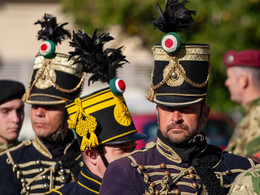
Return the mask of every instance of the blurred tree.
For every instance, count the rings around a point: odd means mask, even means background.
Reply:
[[[229,100],[229,94],[223,83],[226,77],[225,68],[222,61],[225,52],[230,49],[237,50],[252,48],[259,49],[260,43],[260,28],[257,27],[260,20],[260,4],[259,0],[213,0],[209,1],[199,0],[192,0],[187,6],[192,10],[196,10],[197,14],[191,33],[182,33],[182,39],[184,43],[209,43],[211,47],[211,76],[207,101],[210,105],[212,109],[228,112],[234,108],[235,104]],[[125,31],[130,35],[137,35],[142,38],[144,46],[150,49],[154,43],[159,43],[163,34],[158,30],[154,30],[152,24],[153,17],[158,15],[155,4],[158,2],[163,7],[165,0],[159,0],[155,1],[147,0],[82,0],[61,0],[65,12],[73,17],[77,26],[90,34],[96,28],[103,28],[109,25],[121,25]]]

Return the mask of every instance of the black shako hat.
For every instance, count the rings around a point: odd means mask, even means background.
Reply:
[[[25,93],[25,89],[24,85],[20,82],[11,80],[0,80],[0,104],[2,104],[8,101],[15,99],[21,99],[24,93]]]
[[[160,45],[156,45],[152,48],[154,59],[154,65],[152,73],[152,81],[151,88],[146,97],[150,101],[160,105],[173,106],[182,106],[194,104],[202,101],[207,95],[207,89],[209,77],[210,65],[209,60],[210,56],[209,51],[210,48],[208,44],[183,44],[180,36],[176,33],[184,30],[188,30],[193,22],[192,15],[196,13],[195,11],[191,11],[185,8],[187,1],[185,0],[180,3],[176,0],[167,0],[164,13],[158,3],[157,8],[160,15],[158,19],[153,22],[155,28],[159,28],[162,32],[166,33],[163,37]]]
[[[56,17],[49,14],[45,14],[42,20],[38,20],[33,24],[40,24],[42,29],[38,31],[38,40],[44,40],[40,46],[39,52],[36,56],[34,65],[28,89],[27,90],[23,97],[23,101],[27,103],[34,104],[46,105],[59,104],[72,100],[80,95],[81,90],[83,83],[84,78],[81,72],[82,65],[79,63],[75,63],[73,58],[69,59],[69,55],[55,52],[55,46],[67,37],[71,38],[70,32],[62,28],[69,23],[65,23],[58,25],[56,21]]]
[[[97,36],[96,30],[90,38],[86,33],[80,31],[77,33],[73,33],[73,39],[71,43],[71,46],[75,47],[75,52],[70,52],[70,57],[76,57],[76,63],[82,63],[84,72],[91,75],[88,82],[89,84],[98,81],[109,84],[109,87],[103,88],[83,97],[77,98],[73,101],[67,103],[66,108],[69,115],[69,129],[74,129],[76,133],[80,146],[81,151],[88,149],[94,148],[102,144],[119,144],[126,143],[137,140],[144,139],[146,135],[138,134],[124,99],[123,94],[126,88],[124,81],[116,77],[116,70],[123,65],[127,61],[121,51],[122,47],[115,49],[108,48],[103,50],[104,43],[105,43],[113,39],[107,32]]]

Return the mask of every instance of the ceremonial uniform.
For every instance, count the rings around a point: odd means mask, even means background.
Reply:
[[[69,59],[68,55],[60,53],[55,53],[56,45],[67,37],[70,37],[70,33],[62,27],[68,23],[57,24],[56,17],[49,14],[45,14],[42,20],[38,20],[35,24],[41,24],[41,29],[38,33],[38,40],[43,39],[39,52],[36,56],[31,77],[28,88],[23,96],[22,100],[31,105],[31,120],[33,129],[36,135],[34,140],[26,140],[17,146],[5,151],[0,158],[0,194],[12,195],[23,194],[43,194],[54,188],[60,187],[74,180],[77,176],[81,168],[81,161],[82,161],[78,144],[73,133],[67,129],[67,114],[65,108],[65,103],[79,96],[81,91],[83,80],[83,74],[79,73],[82,65],[77,63],[73,59]]]
[[[74,130],[78,140],[83,158],[84,166],[78,177],[78,181],[67,185],[59,189],[53,189],[49,194],[97,194],[99,193],[99,189],[103,175],[108,164],[116,158],[133,151],[136,146],[135,140],[145,139],[145,136],[137,132],[124,98],[123,94],[125,90],[125,85],[124,81],[116,77],[116,70],[126,62],[125,57],[121,52],[122,47],[117,49],[103,48],[105,43],[114,38],[107,33],[97,35],[96,30],[91,37],[84,32],[80,31],[73,34],[73,39],[70,46],[75,47],[75,51],[70,53],[71,57],[77,58],[83,65],[82,71],[90,74],[89,83],[99,81],[110,86],[95,91],[85,96],[77,98],[73,101],[67,103],[66,108],[69,115],[68,124],[70,129]]]
[[[78,180],[74,182],[70,183],[59,189],[54,189],[50,192],[45,194],[53,195],[57,194],[62,195],[64,194],[69,195],[69,194],[74,195],[95,195],[99,193],[99,189],[101,184],[101,178],[94,174],[88,169],[86,165],[84,165],[79,175],[78,176]]]
[[[147,195],[186,194],[203,194],[218,195],[227,194],[232,183],[237,174],[256,165],[253,161],[248,159],[223,152],[220,148],[207,144],[206,138],[202,131],[202,125],[207,122],[210,110],[208,105],[206,105],[207,88],[210,72],[210,48],[208,44],[184,44],[179,36],[176,32],[182,30],[189,29],[193,20],[191,16],[197,12],[185,9],[186,1],[167,0],[164,13],[158,3],[157,7],[159,14],[159,18],[153,22],[155,27],[166,33],[163,37],[160,44],[156,44],[152,49],[154,57],[154,64],[152,72],[152,80],[151,87],[146,97],[150,101],[156,103],[157,122],[159,127],[157,134],[157,141],[149,143],[143,148],[135,151],[130,154],[111,163],[108,167],[104,175],[100,190],[100,195],[113,195],[118,193],[126,195],[130,194]]]
[[[189,162],[184,162],[181,156],[176,153],[177,148],[172,148],[166,140],[162,141],[163,137],[160,135],[156,142],[150,142],[144,148],[135,151],[123,158],[112,162],[108,167],[104,177],[103,183],[100,190],[100,195],[112,195],[118,192],[125,195],[136,194],[140,195],[143,194],[147,195],[156,194],[206,194],[206,188],[196,170],[197,163],[204,163],[204,167],[206,174],[211,174],[210,171],[218,178],[218,185],[225,189],[226,194],[227,194],[234,178],[242,171],[254,166],[254,161],[230,154],[226,152],[222,152],[220,148],[212,145],[207,145],[205,141],[202,148],[191,155],[196,156],[198,153],[200,156],[193,159]],[[183,150],[182,149],[183,154],[190,155],[189,150],[189,146]]]
[[[72,132],[71,131],[64,141],[63,144],[47,143],[37,137],[33,140],[25,140],[20,144],[4,152],[0,157],[0,170],[1,174],[0,181],[0,194],[16,195],[19,194],[42,194],[50,190],[50,189],[60,187],[69,182],[75,179],[80,169],[81,156],[80,155],[78,143],[76,141]]]

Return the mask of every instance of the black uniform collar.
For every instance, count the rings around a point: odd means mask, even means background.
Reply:
[[[85,164],[84,165],[78,177],[78,183],[83,187],[90,191],[95,192],[98,194],[99,190],[102,180],[100,177],[92,173]]]
[[[171,142],[163,136],[160,130],[158,128],[157,134],[158,138],[165,144],[169,146],[171,148],[179,155],[183,162],[190,163],[195,159],[195,157],[204,152],[207,147],[207,143],[204,135],[200,134],[195,136],[189,143],[181,144],[175,144]]]

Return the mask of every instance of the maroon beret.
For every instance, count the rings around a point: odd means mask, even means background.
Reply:
[[[236,66],[244,66],[255,67],[260,68],[260,51],[258,50],[245,50],[238,52],[232,50],[228,50],[230,51],[227,51],[224,57],[224,63],[227,67]]]

